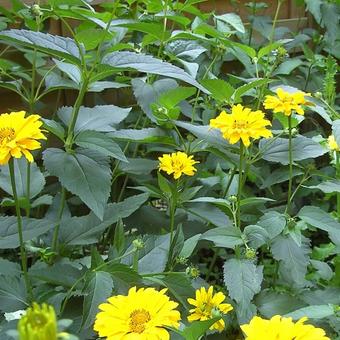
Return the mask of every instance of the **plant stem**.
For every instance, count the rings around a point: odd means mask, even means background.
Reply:
[[[173,239],[174,229],[175,222],[176,204],[176,199],[175,199],[172,197],[170,201],[170,247],[171,247]]]
[[[288,193],[286,210],[285,212],[289,214],[290,212],[291,199],[292,191],[293,170],[292,148],[292,125],[291,116],[292,115],[288,116],[288,120],[289,138],[288,148],[289,164],[289,176]]]
[[[64,209],[65,205],[66,197],[66,191],[64,187],[62,187],[60,202],[60,204],[58,214],[58,222],[54,229],[53,237],[52,242],[52,251],[57,252],[58,246],[58,239],[60,226]]]
[[[30,301],[32,300],[32,289],[28,274],[27,265],[27,256],[24,244],[23,235],[23,230],[21,214],[20,209],[19,202],[16,189],[15,175],[13,158],[11,158],[9,162],[9,167],[13,197],[15,202],[15,206],[17,218],[18,235],[19,235],[20,250],[21,264],[24,277],[25,284],[27,293]]]
[[[338,151],[335,151],[336,165],[336,178],[339,179],[340,177],[340,155]],[[338,220],[340,223],[340,194],[338,191],[337,193],[337,214]]]
[[[193,123],[195,119],[195,113],[199,96],[200,96],[201,90],[198,90],[197,95],[196,95],[194,103],[192,112],[192,116],[191,123]],[[218,53],[216,53],[212,61],[209,65],[204,74],[202,78],[202,80],[204,80],[208,74],[210,70],[216,61],[218,57]]]
[[[239,152],[240,152],[239,158],[240,156],[239,163],[239,173],[238,184],[237,203],[237,226],[241,231],[241,206],[240,201],[241,203],[242,187],[242,178],[243,166],[244,150],[244,146],[242,141],[240,139],[240,148]]]
[[[209,266],[206,276],[206,280],[208,280],[210,275],[212,272],[216,262],[217,258],[219,254],[220,248],[216,248],[213,257]]]
[[[251,25],[250,28],[249,35],[248,46],[251,46],[251,43],[253,31],[253,21],[251,21],[250,24]],[[252,20],[253,20],[256,12],[256,4],[257,0],[253,0],[252,5],[252,16],[253,16]]]
[[[164,6],[163,11],[164,15],[163,28],[161,40],[158,51],[157,56],[158,57],[160,57],[161,53],[163,49],[165,37],[166,30],[167,24],[167,16],[168,4],[168,0],[165,0],[164,2]]]
[[[81,87],[75,103],[73,109],[70,123],[69,124],[66,142],[65,143],[65,147],[66,151],[68,151],[72,149],[74,133],[74,130],[78,116],[80,108],[86,93],[88,89],[88,80],[85,76],[85,79],[83,79]]]

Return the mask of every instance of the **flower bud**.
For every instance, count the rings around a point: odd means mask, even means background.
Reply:
[[[19,340],[57,340],[57,324],[55,312],[53,307],[48,305],[44,303],[40,305],[34,302],[33,305],[27,309],[26,314],[19,320],[18,324]]]
[[[233,195],[232,195],[228,197],[228,200],[232,203],[236,203],[237,201],[237,196]]]
[[[321,92],[315,92],[314,95],[314,97],[318,99],[322,99],[323,96]]]
[[[176,259],[176,261],[178,264],[185,265],[187,264],[188,260],[186,257],[182,256],[178,256]]]
[[[198,268],[193,266],[189,266],[188,268],[187,266],[186,272],[186,276],[187,274],[190,278],[195,279],[199,277],[200,273],[199,269]]]
[[[246,259],[254,259],[256,256],[256,250],[252,248],[247,248],[245,252],[245,255]]]
[[[43,14],[43,12],[41,10],[39,5],[37,4],[33,4],[30,9],[30,11],[32,15],[32,16],[37,17],[42,16]]]
[[[222,316],[222,314],[219,308],[213,308],[211,311],[211,317],[213,318],[217,318],[217,317],[221,318]]]
[[[135,250],[139,250],[143,249],[145,245],[142,239],[134,239],[132,243]]]

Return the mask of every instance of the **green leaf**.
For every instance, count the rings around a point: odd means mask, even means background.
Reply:
[[[79,133],[76,137],[74,141],[78,146],[89,149],[97,151],[104,156],[109,156],[124,162],[128,162],[123,152],[117,143],[115,143],[111,137],[106,134],[97,131],[93,131],[87,130],[88,131],[83,131]]]
[[[331,316],[335,314],[334,306],[330,305],[314,305],[312,306],[304,307],[284,315],[286,317],[290,317],[294,319],[294,320],[298,320],[303,317],[307,317],[310,319],[322,319]]]
[[[261,315],[268,319],[275,315],[284,315],[301,307],[305,306],[305,303],[299,300],[299,296],[293,296],[286,292],[278,292],[274,291],[269,288],[263,290],[256,296],[255,301]]]
[[[77,264],[67,263],[61,263],[59,262],[55,263],[51,266],[43,262],[36,262],[29,270],[30,276],[36,280],[42,281],[55,286],[61,286],[69,288],[80,278],[83,272],[79,269]]]
[[[28,306],[26,288],[23,278],[0,275],[0,307],[1,311],[6,312],[14,312],[18,310],[26,309]]]
[[[225,81],[221,79],[204,79],[200,82],[205,88],[211,92],[211,96],[215,99],[221,102],[229,102],[231,97],[235,90],[230,84]]]
[[[201,238],[202,240],[206,240],[214,242],[215,246],[220,247],[224,247],[233,249],[236,247],[235,246],[243,244],[242,235],[241,231],[239,229],[232,226],[228,226],[230,227],[222,227],[216,228],[209,230],[202,235]]]
[[[3,31],[0,34],[0,39],[9,43],[19,44],[20,46],[32,48],[36,48],[40,51],[50,55],[65,59],[71,62],[71,63],[80,64],[80,53],[79,49],[77,45],[73,39],[69,38],[62,37],[45,33],[25,30],[11,29],[13,30]]]
[[[163,129],[159,128],[145,128],[143,129],[122,129],[118,131],[113,132],[111,135],[119,140],[126,141],[138,142],[143,143],[161,143],[165,144],[176,145],[175,141],[170,137],[169,138]]]
[[[252,261],[243,259],[230,259],[225,262],[224,267],[224,281],[227,287],[229,292],[229,296],[237,302],[241,304],[246,304],[250,302],[253,298],[255,294],[259,293],[261,289],[261,285],[263,278],[263,266],[256,266]]]
[[[0,223],[1,227],[0,232],[0,249],[10,249],[19,247],[20,244],[19,239],[17,223],[17,220],[15,216],[0,216]],[[29,241],[45,233],[54,227],[54,222],[50,220],[46,219],[22,218],[23,226],[23,241]]]
[[[328,193],[340,192],[340,181],[338,180],[328,180],[330,181],[325,181],[313,186],[304,186],[310,189],[318,189],[324,192],[325,193],[330,194]]]
[[[241,98],[250,90],[268,83],[271,80],[265,79],[258,79],[241,86],[235,90],[231,98],[235,104],[236,103],[240,102],[243,100]]]
[[[244,32],[245,34],[245,29],[241,19],[240,16],[234,13],[226,13],[226,14],[214,16],[219,21],[221,21],[232,27],[237,31],[243,34]]]
[[[159,104],[169,109],[174,107],[176,106],[182,101],[195,94],[196,90],[195,88],[191,87],[176,87],[178,88],[168,90],[161,94],[159,98],[158,99]]]
[[[20,197],[27,197],[27,171],[28,163],[24,157],[18,159],[14,159],[14,166],[16,186],[17,195]],[[29,164],[30,168],[30,198],[33,198],[39,194],[43,190],[45,183],[45,179],[39,168],[37,166],[35,162]],[[2,189],[12,196],[13,196],[10,177],[9,168],[8,164],[0,167],[0,188]]]
[[[65,134],[65,130],[62,125],[57,122],[56,121],[43,118],[42,120],[44,124],[43,123],[43,128],[47,130],[56,136],[63,141],[64,141]]]
[[[298,212],[298,217],[310,225],[314,227],[328,232],[330,238],[336,245],[340,245],[340,223],[338,222],[327,213],[318,207],[314,206],[305,206]]]
[[[273,239],[281,233],[284,229],[287,223],[285,215],[279,213],[275,211],[271,211],[264,213],[264,214],[256,224],[262,227],[266,230],[268,234],[270,239]]]
[[[244,229],[244,233],[246,237],[249,241],[249,245],[253,248],[256,249],[260,247],[268,242],[270,238],[268,233],[263,227],[256,225],[249,225]]]
[[[202,321],[196,321],[192,322],[189,326],[187,326],[181,334],[185,339],[186,340],[196,340],[201,338],[209,329],[212,325],[220,319],[221,318],[213,318],[208,320]]]
[[[98,312],[98,306],[102,303],[104,303],[107,298],[111,296],[113,287],[113,282],[110,274],[106,272],[100,271],[95,271],[97,272],[92,272],[87,276],[85,285],[84,290],[85,295],[83,305],[82,327],[85,329],[91,327],[94,322],[96,315]]]
[[[298,285],[305,285],[305,276],[307,272],[307,267],[309,260],[308,254],[310,253],[309,243],[307,243],[307,239],[303,238],[303,242],[300,247],[289,234],[284,236],[280,235],[275,238],[271,246],[271,250],[274,258],[279,261],[282,261],[282,274],[290,280]]]
[[[174,89],[178,86],[176,81],[173,79],[162,79],[158,80],[151,84],[148,83],[140,79],[136,78],[131,80],[132,88],[133,86],[133,91],[139,105],[142,109],[152,121],[157,122],[153,115],[152,110],[150,105],[157,102],[160,95],[165,92],[171,89]]]
[[[187,258],[191,256],[200,239],[202,234],[197,234],[185,240],[183,247],[179,255],[181,257]]]
[[[96,152],[88,150],[85,152],[79,149],[72,154],[66,152],[62,150],[54,148],[48,148],[43,154],[44,163],[47,169],[52,176],[56,176],[64,187],[71,192],[76,195],[101,219],[103,219],[105,207],[110,194],[111,176],[111,171],[106,157],[104,157]]]
[[[0,258],[0,275],[13,276],[20,276],[21,272],[20,264],[12,262],[5,259]]]
[[[167,37],[163,37],[163,26],[161,23],[153,22],[134,22],[132,23],[124,23],[119,25],[119,26],[128,28],[133,31],[138,31],[149,34],[159,40],[166,38]]]
[[[103,64],[106,64],[118,69],[135,69],[140,72],[144,72],[150,74],[155,74],[167,77],[178,79],[188,83],[196,87],[205,93],[209,93],[205,88],[201,86],[198,82],[187,73],[181,69],[176,66],[153,57],[149,55],[140,54],[133,52],[127,52],[116,52],[110,53],[105,56],[102,61]]]
[[[86,245],[96,243],[103,231],[111,225],[129,216],[134,212],[139,209],[142,204],[148,199],[148,194],[140,194],[127,198],[121,202],[108,204],[105,210],[103,221],[101,221],[92,213],[86,216],[63,219],[60,228],[60,242],[69,245]],[[69,228],[71,224],[73,228]]]
[[[299,136],[292,139],[292,155],[293,161],[300,161],[306,159],[319,157],[328,152],[327,147],[322,147],[319,143],[309,138],[303,136]],[[277,162],[285,165],[289,164],[288,147],[288,139],[278,138],[274,140],[268,139],[262,139],[259,144],[260,150],[263,154],[263,159],[273,162]]]
[[[75,127],[75,132],[77,133],[88,130],[103,132],[110,132],[115,131],[115,126],[121,122],[127,117],[131,110],[131,108],[121,108],[117,106],[113,105],[98,105],[91,108],[87,107],[81,107],[80,109]],[[63,122],[67,127],[71,119],[73,107],[63,107],[58,110],[57,115]]]

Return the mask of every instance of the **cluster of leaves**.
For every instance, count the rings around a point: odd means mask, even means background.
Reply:
[[[248,322],[255,313],[267,317],[277,314],[298,318],[306,315],[335,338],[340,338],[340,167],[337,154],[334,161],[325,144],[325,138],[332,133],[340,146],[340,125],[335,84],[339,47],[338,6],[333,1],[305,0],[305,4],[319,26],[294,32],[261,14],[268,5],[254,1],[248,4],[250,26],[245,26],[238,15],[201,12],[197,6],[202,0],[171,1],[145,0],[112,1],[95,7],[83,0],[49,0],[44,5],[31,7],[13,0],[11,10],[1,8],[0,39],[3,45],[0,61],[1,87],[16,93],[22,102],[18,108],[44,115],[44,128],[50,132],[48,142],[41,155],[36,152],[35,161],[29,168],[23,159],[14,162],[20,206],[27,216],[23,219],[23,236],[29,256],[29,272],[35,301],[52,304],[60,317],[74,320],[70,329],[82,339],[95,338],[92,326],[100,303],[113,294],[125,294],[132,285],[166,287],[184,312],[188,309],[186,298],[193,296],[195,289],[211,283],[228,295],[236,313],[227,320],[227,339],[240,337],[239,325]],[[238,102],[258,110],[265,96],[278,86],[318,93],[305,117],[293,118],[295,133],[292,143],[294,187],[291,217],[286,212],[289,148],[287,136],[288,119],[279,113],[272,116],[274,138],[254,143],[248,151],[241,207],[242,231],[233,224],[233,195],[237,194],[239,163],[239,147],[230,144],[206,125],[221,111]],[[25,309],[29,303],[18,260],[17,250],[19,242],[8,166],[1,166],[0,185],[3,195],[0,219],[0,308],[3,314]],[[176,150],[186,151],[200,161],[197,174],[174,188],[172,180],[157,174],[158,156]],[[175,236],[170,244],[170,202],[176,193]],[[198,339],[212,323],[186,329],[186,339]],[[59,106],[60,98],[66,93],[76,94],[73,106]],[[47,33],[53,23],[60,23],[67,37]],[[14,323],[2,320],[1,339],[6,339],[6,332]],[[191,277],[198,267],[201,273],[200,277]],[[134,240],[139,240],[143,246],[136,247]],[[95,106],[84,106],[91,99]]]

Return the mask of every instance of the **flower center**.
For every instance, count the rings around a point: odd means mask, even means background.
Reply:
[[[151,320],[150,313],[143,309],[137,309],[139,310],[134,310],[130,315],[130,320],[129,324],[131,332],[140,333],[142,333],[145,329],[145,324],[149,321]]]
[[[244,120],[237,121],[235,120],[233,125],[233,129],[244,129],[248,127],[248,121],[244,121]]]
[[[0,128],[0,143],[1,145],[4,141],[5,142],[9,141],[13,139],[15,134],[15,130],[13,128],[9,127],[3,127],[5,128]]]

